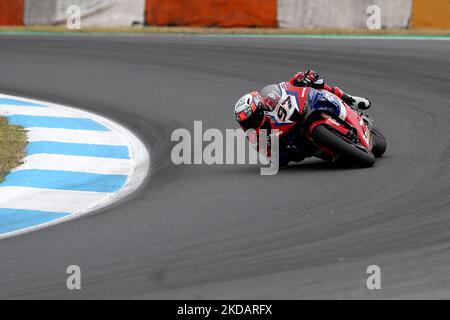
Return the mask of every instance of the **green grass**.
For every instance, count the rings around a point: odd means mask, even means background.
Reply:
[[[9,124],[6,118],[0,116],[0,182],[2,182],[5,176],[13,169],[20,165],[25,154],[25,147],[27,143],[26,132],[22,127]]]

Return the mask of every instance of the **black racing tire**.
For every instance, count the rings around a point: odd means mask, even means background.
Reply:
[[[323,125],[319,125],[314,129],[313,134],[313,139],[318,143],[326,147],[339,155],[339,161],[345,163],[350,164],[354,164],[358,165],[362,167],[370,167],[374,165],[375,161],[375,156],[370,152],[363,150],[348,142],[344,140],[332,131],[327,127]]]
[[[387,148],[387,144],[386,139],[383,134],[374,128],[373,128],[371,132],[372,140],[372,152],[376,158],[381,157],[385,152]]]

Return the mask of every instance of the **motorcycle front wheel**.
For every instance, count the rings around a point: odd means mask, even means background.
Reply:
[[[372,152],[376,158],[380,157],[385,153],[387,146],[386,138],[385,138],[383,134],[374,128],[371,130],[372,142],[373,147],[372,148]]]
[[[339,155],[339,160],[349,164],[354,164],[358,165],[362,167],[371,167],[375,162],[375,156],[371,152],[361,149],[349,142],[345,140],[336,133],[327,127],[323,125],[318,125],[314,130],[313,134],[313,138],[318,144],[322,145]]]

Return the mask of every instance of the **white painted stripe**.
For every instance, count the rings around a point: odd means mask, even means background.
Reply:
[[[14,171],[35,169],[44,170],[55,170],[70,171],[91,173],[100,174],[127,175],[131,173],[133,165],[132,161],[128,159],[100,158],[80,156],[76,156],[52,154],[33,154],[25,157],[22,165]]]
[[[78,211],[79,210],[87,210],[95,204],[108,199],[113,194],[107,193],[89,192],[62,190],[39,189],[23,187],[0,187],[0,191],[2,199],[0,206],[2,208],[33,210],[56,212],[65,212],[69,213]]]
[[[79,114],[74,113],[67,110],[56,108],[34,107],[23,106],[7,105],[0,105],[0,114],[5,115],[3,116],[18,115],[40,116],[53,117],[78,118],[80,118]]]
[[[380,9],[382,13],[381,26],[383,29],[396,28],[404,28],[408,27],[411,17],[412,11],[412,0],[341,0],[337,1],[323,0],[277,0],[277,15],[278,23],[280,28],[329,28],[352,29],[362,29],[367,28],[368,15],[366,13],[368,8],[372,5],[377,5]]]
[[[127,138],[112,131],[97,131],[94,135],[92,131],[86,130],[76,130],[76,134],[74,134],[74,130],[57,128],[27,128],[28,134],[28,142],[49,141],[67,143],[99,144],[106,145],[118,145],[116,146],[128,145]]]

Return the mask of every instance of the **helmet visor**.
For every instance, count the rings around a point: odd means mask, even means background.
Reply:
[[[261,125],[263,121],[264,117],[264,111],[261,109],[259,109],[254,112],[251,113],[251,115],[246,117],[242,119],[241,118],[239,114],[237,114],[237,119],[239,123],[244,130],[253,129],[259,128]]]

